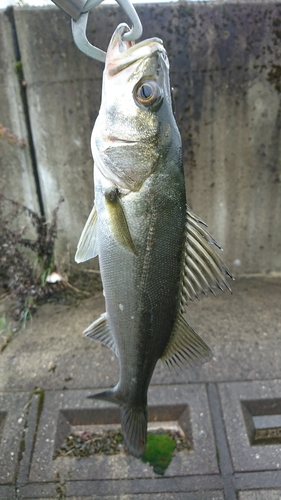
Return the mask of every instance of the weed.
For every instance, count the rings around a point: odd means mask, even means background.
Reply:
[[[46,278],[54,267],[54,247],[57,234],[57,214],[59,206],[63,199],[60,199],[58,205],[53,211],[51,221],[47,223],[44,217],[39,215],[25,206],[0,194],[0,286],[8,290],[12,297],[16,302],[16,306],[14,312],[14,319],[23,321],[24,327],[27,320],[31,318],[39,301],[46,298],[52,293],[52,289],[46,282]],[[16,223],[22,215],[26,217],[28,226],[29,221],[35,229],[36,237],[33,241],[25,237],[25,228],[18,224],[21,229],[15,229]],[[31,254],[31,258],[27,258],[27,250]]]
[[[0,138],[4,139],[5,140],[11,145],[17,145],[21,148],[25,148],[27,145],[26,140],[18,137],[14,134],[6,127],[1,123],[0,124]]]
[[[11,333],[10,328],[10,326],[8,326],[5,314],[4,313],[0,319],[0,335],[2,334]]]

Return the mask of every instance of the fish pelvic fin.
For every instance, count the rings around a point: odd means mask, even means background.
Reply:
[[[187,205],[186,216],[186,239],[183,266],[181,307],[184,312],[187,301],[196,298],[199,300],[201,292],[206,296],[208,291],[215,295],[214,289],[217,288],[223,291],[225,287],[232,293],[231,289],[225,277],[226,274],[232,279],[234,279],[231,273],[213,247],[222,248],[206,229],[206,225]]]
[[[203,364],[211,359],[212,355],[211,349],[197,333],[193,329],[184,318],[181,313],[179,313],[175,323],[169,344],[167,346],[161,359],[168,368],[182,369],[188,366],[192,367]]]
[[[114,388],[100,393],[88,396],[89,399],[96,399],[118,404],[121,410],[121,424],[124,441],[127,448],[130,453],[137,458],[140,458],[143,454],[145,449],[147,437],[147,407],[130,407],[128,404],[121,401],[122,395],[118,394],[118,388]]]
[[[77,246],[77,250],[75,256],[75,261],[78,263],[84,262],[97,256],[99,252],[98,251],[97,223],[98,221],[97,213],[96,209],[95,204],[87,220],[84,228],[82,232]]]
[[[110,225],[111,230],[114,237],[119,244],[126,250],[134,254],[136,254],[135,248],[132,239],[126,218],[119,195],[117,188],[109,188],[105,193],[105,201],[109,217]]]
[[[118,358],[118,349],[111,331],[107,321],[107,316],[105,312],[101,316],[85,329],[83,333],[85,336],[102,344],[110,348]]]

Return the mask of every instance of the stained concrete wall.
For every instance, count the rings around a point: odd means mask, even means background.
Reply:
[[[1,191],[5,196],[13,199],[38,212],[38,203],[31,159],[30,151],[28,146],[26,122],[23,107],[21,96],[21,90],[18,78],[16,72],[16,62],[11,24],[8,17],[5,13],[1,12],[0,17],[0,122],[1,126],[9,130],[9,133],[24,141],[26,147],[21,147],[16,138],[9,140],[0,134],[0,179]]]
[[[138,11],[144,26],[144,37],[159,36],[164,40],[171,64],[171,81],[175,91],[177,117],[183,143],[187,192],[189,203],[198,214],[208,222],[211,231],[224,247],[224,259],[236,274],[281,271],[281,234],[279,221],[281,212],[281,153],[280,149],[281,99],[281,5],[273,3],[181,3],[139,6]],[[92,162],[90,148],[90,134],[99,109],[101,86],[102,64],[88,58],[75,47],[71,37],[69,18],[56,8],[15,8],[16,26],[27,89],[30,116],[44,206],[48,215],[55,205],[60,194],[64,194],[65,202],[60,209],[60,245],[62,249],[68,241],[74,254],[77,240],[93,203]],[[126,20],[119,6],[101,6],[96,8],[89,21],[89,38],[105,51],[111,34],[119,22]]]

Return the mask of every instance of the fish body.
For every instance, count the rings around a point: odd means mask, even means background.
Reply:
[[[145,449],[147,426],[147,390],[157,361],[161,359],[171,366],[197,365],[211,358],[211,350],[183,318],[185,303],[202,292],[227,285],[222,275],[229,272],[209,245],[215,243],[200,221],[187,207],[182,159],[181,138],[174,118],[169,80],[169,63],[161,40],[155,38],[136,44],[122,40],[122,36],[129,28],[123,24],[118,26],[109,45],[104,73],[101,108],[94,127],[91,141],[94,161],[95,204],[79,241],[76,257],[77,262],[99,255],[106,307],[106,312],[85,330],[86,335],[110,347],[119,358],[120,375],[117,387],[93,397],[114,402],[120,406],[123,435],[129,451],[139,458]]]

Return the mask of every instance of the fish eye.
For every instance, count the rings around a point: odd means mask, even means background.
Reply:
[[[159,86],[155,81],[151,80],[143,81],[138,83],[134,90],[134,96],[137,103],[145,107],[151,107],[157,103],[157,105],[161,99],[162,102],[162,95],[161,90]]]

